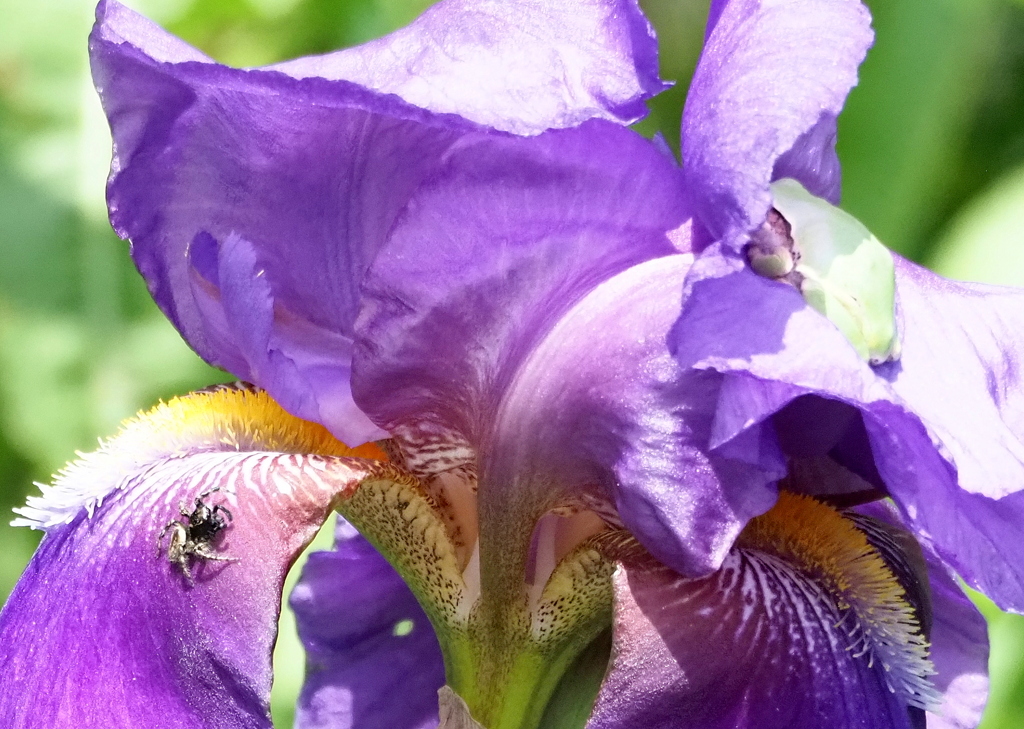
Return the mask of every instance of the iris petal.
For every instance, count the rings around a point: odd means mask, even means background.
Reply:
[[[774,179],[791,175],[816,194],[834,199],[838,192],[838,161],[835,155],[835,122],[847,94],[857,81],[856,70],[872,41],[869,13],[858,0],[786,0],[780,3],[763,0],[723,0],[712,4],[705,46],[689,91],[682,124],[682,153],[687,182],[693,191],[698,213],[713,238],[734,243],[764,220],[771,203],[768,185]]]
[[[688,262],[690,216],[680,193],[679,169],[652,144],[625,130],[598,121],[529,140],[467,137],[454,148],[441,172],[420,190],[366,278],[355,368],[356,401],[393,434],[416,430],[412,445],[436,453],[447,442],[446,458],[436,460],[438,471],[480,457],[480,509],[483,519],[506,520],[513,509],[527,513],[530,525],[545,510],[590,487],[615,500],[626,523],[660,556],[677,533],[690,533],[693,546],[679,568],[704,573],[715,566],[709,550],[721,558],[746,519],[770,507],[771,490],[755,495],[741,489],[721,495],[722,468],[734,483],[777,480],[753,469],[701,453],[710,423],[692,419],[687,397],[708,398],[701,375],[678,385],[679,371],[663,348]],[[682,473],[701,473],[701,484],[681,499],[679,481]],[[492,534],[500,546],[508,536]]]
[[[400,576],[369,543],[344,522],[339,520],[334,551],[312,553],[289,601],[297,616],[300,635],[307,649],[307,674],[297,713],[296,726],[303,729],[427,729],[438,724],[438,692],[445,680],[441,651],[426,615]]]
[[[529,136],[553,128],[569,128],[594,117],[629,124],[646,115],[644,100],[668,87],[658,76],[657,43],[651,27],[635,0],[576,0],[554,4],[540,0],[444,0],[428,10],[409,27],[357,48],[287,62],[271,67],[298,78],[316,76],[328,79],[350,81],[385,94],[391,93],[416,106],[439,113],[455,114],[487,127]]]
[[[158,304],[202,357],[243,377],[257,379],[298,415],[322,421],[349,444],[381,437],[381,431],[359,414],[348,391],[349,352],[361,278],[410,195],[457,137],[484,124],[529,133],[582,122],[594,115],[631,121],[657,89],[655,40],[633,1],[582,0],[570,6],[528,2],[481,7],[455,0],[437,6],[418,24],[368,46],[264,69],[240,70],[222,67],[117,2],[100,2],[90,48],[94,75],[112,128],[115,152],[108,192],[112,224],[120,235],[131,240],[133,256]],[[290,316],[271,320],[275,351],[255,351],[225,316],[218,279],[210,270],[233,235],[248,241],[261,267],[272,275],[274,306]],[[405,76],[392,74],[396,55],[409,58]],[[508,69],[506,62],[513,51],[527,66]]]
[[[708,453],[704,447],[713,424],[702,405],[714,401],[717,383],[703,373],[684,375],[665,348],[665,339],[678,310],[683,280],[693,256],[682,254],[658,258],[631,268],[602,283],[568,311],[523,364],[501,406],[488,453],[490,469],[505,483],[517,483],[524,492],[532,486],[535,502],[555,501],[576,489],[606,487],[614,499],[620,519],[654,555],[663,556],[685,573],[704,573],[715,568],[749,518],[766,510],[775,500],[775,489],[763,470]],[[674,551],[676,534],[686,534],[688,548],[681,557]],[[496,509],[507,493],[480,493]],[[729,490],[731,484],[743,482],[742,490]]]
[[[102,3],[91,43],[93,71],[113,132],[115,152],[108,192],[112,223],[120,235],[131,240],[133,256],[158,304],[202,357],[247,378],[267,354],[250,363],[238,330],[226,323],[216,269],[220,249],[232,235],[244,238],[259,254],[261,266],[274,272],[274,297],[292,316],[343,340],[349,340],[358,303],[358,282],[399,209],[444,149],[469,125],[454,118],[441,121],[392,97],[382,97],[349,83],[292,78],[278,72],[229,70],[210,61],[117,3]],[[381,434],[369,421],[332,418],[322,389],[343,390],[348,383],[315,387],[291,380],[296,392],[276,394],[286,402],[305,401],[323,405],[324,422],[347,442],[358,444]],[[336,366],[344,372],[350,363],[343,355]],[[284,348],[285,361],[302,355]]]
[[[840,729],[912,729],[907,709],[886,686],[882,665],[854,655],[849,636],[837,627],[842,617],[819,586],[781,560],[755,552],[740,550],[730,554],[716,574],[691,580],[653,562],[628,564],[617,572],[613,659],[587,729],[622,729],[639,725],[656,729],[818,729],[826,725]]]
[[[73,465],[47,493],[22,512],[28,521],[47,530],[45,538],[0,616],[0,724],[17,729],[80,726],[271,727],[268,704],[271,676],[270,663],[284,574],[325,519],[337,494],[355,485],[366,474],[366,462],[344,457],[294,455],[289,448],[353,455],[318,426],[301,425],[260,394],[233,392],[200,395],[162,405],[96,453]],[[176,533],[162,533],[174,520],[187,521],[178,508],[191,511],[201,495],[206,505],[227,508],[226,526],[206,545],[215,559],[186,556],[182,565],[172,562]],[[248,431],[237,416],[244,411],[268,415]]]
[[[554,132],[532,139],[468,137],[450,151],[443,168],[420,190],[375,262],[364,287],[364,309],[360,317],[355,386],[358,403],[388,430],[416,418],[432,419],[456,431],[473,443],[480,443],[506,391],[524,359],[569,308],[601,282],[640,262],[678,252],[669,232],[674,230],[684,251],[689,241],[683,225],[690,219],[681,198],[679,170],[653,144],[620,127],[595,120],[573,130]]]
[[[899,362],[873,368],[858,360],[854,351],[833,326],[806,306],[793,288],[762,279],[736,261],[730,274],[729,257],[708,249],[708,261],[695,264],[688,283],[691,293],[671,339],[682,366],[715,371],[737,379],[728,401],[718,403],[718,416],[730,418],[735,436],[757,426],[799,396],[811,394],[841,401],[860,410],[878,473],[909,525],[950,565],[970,583],[1007,608],[1024,609],[1022,558],[1013,525],[1021,522],[1024,499],[1019,491],[1024,480],[1024,378],[1019,351],[1024,324],[1024,294],[1018,290],[950,282],[897,258],[897,282],[904,352]]]

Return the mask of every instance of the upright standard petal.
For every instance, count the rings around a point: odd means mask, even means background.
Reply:
[[[172,400],[140,418],[96,452],[69,466],[56,483],[23,510],[24,522],[48,532],[0,616],[0,723],[11,728],[146,726],[269,728],[270,661],[284,576],[290,564],[318,530],[339,494],[354,487],[374,463],[351,456],[380,454],[375,448],[348,450],[320,426],[297,421],[263,394],[234,388]]]
[[[428,10],[409,27],[355,49],[278,64],[273,68],[300,78],[311,76],[350,81],[383,93],[391,93],[420,108],[457,115],[484,126],[525,136],[551,129],[572,127],[594,117],[629,124],[646,115],[644,100],[669,87],[658,78],[657,40],[636,0],[575,0],[553,3],[542,0],[444,0]]]
[[[722,239],[733,245],[763,221],[772,203],[768,188],[770,181],[787,176],[794,177],[815,194],[837,202],[839,190],[839,167],[834,148],[836,119],[851,88],[857,83],[856,71],[873,39],[868,12],[858,0],[719,0],[712,5],[705,46],[688,93],[682,124],[682,154],[686,180],[694,196],[696,212],[713,240]]]
[[[595,120],[578,128],[526,139],[473,135],[465,138],[447,154],[444,165],[416,195],[367,276],[358,328],[357,376],[358,402],[388,429],[412,418],[433,418],[478,443],[522,362],[565,312],[601,282],[641,262],[675,253],[688,248],[688,211],[681,199],[679,169],[652,144],[629,130]]]
[[[355,378],[358,402],[413,452],[417,469],[434,473],[466,465],[482,475],[478,492],[482,533],[500,550],[512,539],[528,539],[533,523],[547,510],[587,494],[617,504],[622,518],[659,557],[677,532],[689,534],[693,546],[680,567],[707,572],[726,551],[744,521],[771,506],[771,491],[722,493],[720,469],[765,480],[763,474],[729,462],[711,463],[700,449],[710,423],[689,417],[696,409],[679,404],[690,396],[705,397],[700,376],[679,385],[677,368],[663,346],[677,312],[682,281],[689,264],[689,214],[680,194],[679,169],[654,145],[626,130],[598,121],[530,140],[467,136],[451,152],[441,173],[420,191],[371,270],[364,290],[366,304],[360,319]],[[688,500],[679,498],[680,477],[697,471],[705,479]]]
[[[339,519],[334,550],[311,554],[290,600],[307,653],[307,673],[296,716],[297,729],[430,729],[438,724],[438,691],[446,682],[441,651],[429,620],[404,581],[374,548],[349,525]]]
[[[722,373],[735,384],[717,403],[718,434],[711,447],[733,451],[749,460],[754,454],[736,443],[756,432],[772,440],[791,427],[772,417],[802,395],[816,396],[798,428],[817,429],[833,417],[835,408],[820,398],[839,401],[859,412],[867,439],[868,470],[854,468],[859,476],[885,489],[898,505],[906,523],[972,586],[983,591],[1005,608],[1024,610],[1024,559],[1016,526],[1024,517],[1024,385],[1021,352],[1024,347],[1024,291],[946,281],[906,261],[897,258],[897,285],[903,353],[899,361],[873,368],[861,360],[836,328],[804,303],[796,289],[761,278],[738,262],[709,249],[691,271],[688,297],[670,342],[682,366]],[[829,447],[842,447],[842,431]]]
[[[480,8],[457,2],[443,3],[414,26],[368,46],[264,69],[239,70],[222,67],[116,2],[101,2],[91,43],[94,76],[112,127],[115,153],[108,193],[112,224],[120,235],[131,240],[133,256],[158,304],[201,356],[243,378],[257,381],[297,416],[324,423],[348,443],[365,442],[383,434],[352,405],[349,381],[351,336],[362,277],[403,206],[453,142],[468,131],[485,127],[536,133],[553,126],[575,125],[594,115],[632,121],[644,97],[657,91],[653,37],[634,2],[592,0],[554,9],[531,2]],[[255,303],[265,324],[261,341],[244,340],[231,313]],[[496,74],[513,50],[528,66]],[[396,64],[396,56],[408,58],[404,74],[382,73]],[[588,41],[585,51],[569,53],[581,37]],[[222,276],[237,284],[230,292],[221,288]],[[249,252],[242,254],[233,239],[244,240]],[[560,61],[544,53],[558,45]]]

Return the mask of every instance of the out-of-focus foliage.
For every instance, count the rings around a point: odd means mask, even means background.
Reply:
[[[45,480],[79,449],[92,449],[97,437],[113,433],[119,421],[158,399],[229,378],[199,362],[153,306],[121,243],[106,224],[102,190],[109,158],[109,136],[88,76],[86,39],[92,19],[92,0],[0,0],[0,319],[0,513],[22,503],[34,480]],[[844,165],[844,206],[864,221],[886,244],[953,277],[1024,285],[1024,0],[869,0],[878,37],[840,123],[840,151]],[[362,42],[411,21],[430,0],[128,0],[131,5],[221,61],[237,65],[256,65]],[[648,135],[659,131],[677,148],[680,110],[703,35],[708,0],[640,0],[660,32],[663,74],[680,82],[652,103],[652,116],[638,127]],[[1024,721],[1024,618],[1003,615],[982,600],[993,632],[992,699],[983,729],[1020,729]],[[278,650],[274,710],[277,726],[288,726],[302,674],[302,652],[294,636],[294,623],[285,616]],[[29,557],[39,535],[11,529],[0,516],[0,597],[7,594]],[[317,544],[330,543],[326,529]]]

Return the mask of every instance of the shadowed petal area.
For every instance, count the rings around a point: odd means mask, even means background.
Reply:
[[[193,285],[196,301],[206,304],[218,314],[210,319],[227,331],[244,362],[245,371],[291,413],[308,420],[324,423],[336,431],[352,433],[357,428],[356,442],[382,434],[352,402],[350,381],[352,340],[327,326],[319,326],[288,307],[287,296],[279,285],[280,266],[269,267],[261,253],[248,241],[231,233],[216,252],[219,301],[213,302],[204,287]]]
[[[587,729],[625,729],[638,726],[659,729],[911,729],[910,714],[885,683],[881,662],[871,665],[865,656],[856,657],[849,636],[836,627],[842,617],[818,585],[777,557],[739,549],[729,554],[719,571],[705,578],[688,579],[652,561],[628,563],[616,572],[613,657]]]
[[[14,729],[65,727],[270,727],[271,656],[285,572],[325,519],[336,495],[359,484],[371,462],[337,455],[362,453],[345,449],[320,426],[299,423],[260,393],[223,390],[171,401],[128,425],[123,433],[73,465],[23,511],[24,522],[47,530],[41,545],[0,616],[0,725]],[[161,533],[174,521],[189,522],[178,510],[192,511],[201,496],[225,523],[205,544],[212,558],[185,555],[181,565],[171,560],[185,533]],[[301,448],[321,455],[296,455]]]
[[[428,619],[402,579],[375,549],[348,524],[339,519],[335,550],[311,554],[290,600],[307,653],[307,674],[297,713],[296,726],[300,729],[428,729],[438,725],[438,691],[446,679],[441,651]]]
[[[815,194],[837,202],[839,189],[838,161],[835,155],[835,121],[851,88],[857,83],[857,69],[873,39],[868,11],[858,0],[717,0],[712,4],[705,46],[689,90],[682,123],[682,154],[687,183],[694,194],[697,215],[713,237],[733,244],[764,220],[771,203],[769,182],[783,176],[793,176]]]
[[[409,27],[354,49],[282,63],[271,67],[297,77],[318,76],[335,80],[348,80],[383,93],[392,93],[421,108],[458,115],[482,125],[528,136],[549,129],[575,126],[593,117],[629,124],[646,115],[644,100],[669,87],[658,78],[657,42],[652,29],[635,0],[569,0],[553,3],[536,0],[446,0],[429,9]]]
[[[877,474],[911,529],[972,586],[983,591],[1005,608],[1024,609],[1024,554],[1015,530],[1024,517],[1024,370],[1024,291],[947,281],[901,259],[897,259],[897,285],[903,353],[898,362],[872,368],[861,360],[838,330],[804,303],[796,289],[764,279],[736,264],[729,274],[728,258],[708,249],[709,258],[691,268],[690,293],[670,341],[683,367],[727,373],[734,383],[717,402],[717,448],[752,457],[737,442],[799,396],[812,395],[838,400],[860,411]],[[836,408],[825,405],[820,420],[826,422]],[[802,422],[814,424],[813,412],[808,411]]]

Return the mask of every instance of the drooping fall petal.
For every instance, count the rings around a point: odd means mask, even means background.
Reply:
[[[894,509],[878,503],[850,512],[838,512],[808,497],[784,494],[773,511],[753,521],[716,573],[702,578],[686,578],[625,545],[615,580],[616,600],[612,660],[587,729],[614,729],[638,726],[710,729],[744,727],[755,729],[819,726],[921,729],[925,726],[962,729],[976,726],[987,690],[985,623],[933,552],[922,551],[901,525]]]
[[[269,727],[270,663],[285,572],[322,524],[338,494],[355,487],[374,462],[352,457],[374,454],[375,448],[352,451],[333,439],[323,427],[296,420],[259,391],[222,389],[173,400],[128,424],[122,433],[70,467],[22,512],[23,522],[47,530],[43,542],[0,615],[0,723],[13,729],[128,726],[231,727]],[[182,512],[197,508],[201,497],[224,527],[204,544],[210,558],[185,554],[182,562],[174,562],[174,550],[198,535],[165,527],[189,524]]]
[[[842,619],[820,589],[794,569],[757,555],[731,554],[713,576],[687,579],[664,567],[621,569],[616,575],[616,604],[614,657],[587,729],[624,729],[638,725],[655,729],[809,729],[830,726],[839,729],[911,729],[910,717],[884,684],[881,665],[853,658],[848,636],[834,627]]]

